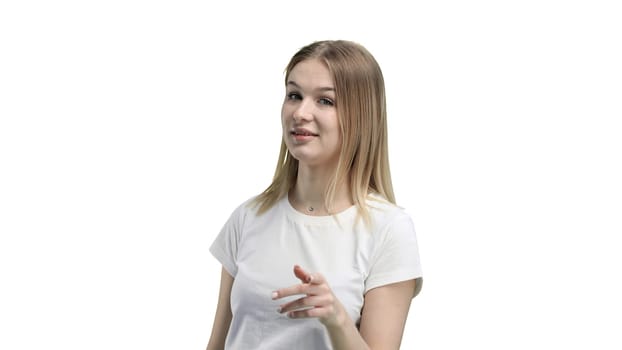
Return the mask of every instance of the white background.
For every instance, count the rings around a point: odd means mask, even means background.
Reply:
[[[280,143],[279,114],[283,93],[283,70],[290,56],[300,47],[318,39],[349,39],[362,43],[374,54],[384,71],[387,86],[392,170],[398,202],[412,214],[417,228],[425,277],[423,292],[413,301],[402,349],[620,349],[622,317],[620,266],[622,195],[621,180],[622,14],[611,1],[446,1],[414,2],[407,8],[390,1],[366,2],[158,1],[2,1],[0,9],[0,349],[203,349],[208,341],[216,301],[220,267],[207,249],[232,210],[242,201],[264,189],[271,179]]]

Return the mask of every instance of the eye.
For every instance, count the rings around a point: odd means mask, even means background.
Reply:
[[[291,92],[286,95],[288,100],[301,100],[302,98],[300,94],[296,92]]]
[[[334,106],[334,102],[330,99],[326,98],[321,98],[318,102],[323,105],[330,106]]]

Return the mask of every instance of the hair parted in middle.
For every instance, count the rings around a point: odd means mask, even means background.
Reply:
[[[335,87],[336,108],[342,143],[337,167],[325,193],[325,205],[330,213],[337,185],[346,184],[350,186],[351,199],[364,219],[369,222],[369,215],[366,201],[370,193],[374,193],[395,204],[388,157],[388,144],[385,87],[382,72],[375,58],[361,45],[351,41],[337,40],[314,42],[300,49],[291,59],[285,70],[285,84],[287,84],[290,72],[300,62],[311,59],[317,59],[325,64],[333,80]],[[297,180],[298,161],[290,154],[283,140],[273,180],[269,187],[254,200],[259,206],[258,214],[265,212],[293,188]]]

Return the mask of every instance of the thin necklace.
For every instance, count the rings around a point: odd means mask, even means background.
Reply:
[[[313,206],[309,205],[307,206],[305,206],[305,209],[306,208],[308,212],[314,212],[315,210],[315,208]],[[294,199],[295,201],[300,203],[301,202],[297,199],[299,198],[294,197]],[[304,206],[304,204],[302,205]]]

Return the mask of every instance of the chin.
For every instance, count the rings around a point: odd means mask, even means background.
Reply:
[[[289,152],[292,157],[302,163],[313,163],[313,160],[315,158],[307,154],[304,154],[304,152],[291,152],[292,151]]]

